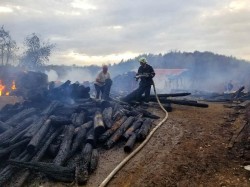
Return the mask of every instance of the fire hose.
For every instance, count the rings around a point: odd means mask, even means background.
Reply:
[[[156,98],[159,105],[161,109],[165,112],[165,116],[164,119],[159,122],[152,130],[145,140],[131,153],[120,162],[114,169],[103,181],[99,186],[100,187],[105,187],[118,171],[122,169],[124,165],[140,151],[149,141],[157,129],[162,126],[162,124],[166,121],[168,117],[168,113],[165,109],[160,102],[158,95],[157,96],[154,80],[153,82],[153,87]]]

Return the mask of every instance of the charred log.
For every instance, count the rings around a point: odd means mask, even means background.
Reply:
[[[9,159],[15,159],[22,153],[23,149],[23,147],[19,147],[17,148],[12,150],[10,154]]]
[[[47,119],[47,116],[43,116],[45,117],[41,117],[31,125],[31,128],[29,129],[28,130],[25,134],[24,137],[33,137],[38,131],[40,129]]]
[[[179,97],[191,95],[191,93],[187,93],[183,92],[185,93],[176,93],[162,94],[157,94],[159,98],[160,97]],[[154,98],[157,96],[153,95],[150,95],[150,98]]]
[[[39,130],[33,137],[27,147],[28,152],[32,153],[37,150],[40,143],[42,139],[43,138],[44,138],[49,129],[51,122],[51,121],[52,120],[48,119]]]
[[[3,142],[7,142],[9,140],[15,135],[29,126],[35,119],[35,117],[30,117],[24,120],[24,121],[14,128],[12,128],[8,130],[1,134],[0,135],[0,140],[1,144]]]
[[[112,114],[113,112],[112,107],[107,107],[109,108],[105,108],[102,114],[103,115],[103,119],[104,123],[107,128],[111,128],[111,127],[113,123],[112,118]]]
[[[83,111],[82,111],[76,115],[74,119],[72,119],[72,121],[73,125],[78,126],[82,125],[82,123],[83,125],[86,120],[86,113]]]
[[[112,118],[114,121],[121,119],[122,117],[127,115],[128,113],[129,115],[129,110],[127,110],[123,108],[119,108],[118,110],[114,110],[114,114]]]
[[[139,111],[138,112],[143,114],[143,117],[145,117],[153,119],[159,119],[160,117],[151,113],[152,112],[149,112],[146,110],[139,108],[135,110]]]
[[[52,157],[56,157],[57,154],[59,150],[60,144],[50,144],[49,149],[48,147],[49,152]]]
[[[0,173],[0,186],[4,186],[4,183],[10,179],[12,175],[18,171],[19,169],[16,168],[10,165],[7,165]],[[31,155],[30,155],[25,151],[22,153],[21,153],[17,159],[24,162],[29,161],[31,157]]]
[[[101,110],[99,109],[101,108],[96,107],[92,107],[94,106],[90,107],[86,109],[88,113],[88,115],[93,116],[91,115],[95,115],[96,112]]]
[[[8,165],[1,171],[3,172],[0,172],[0,186],[4,186],[4,184],[8,179],[9,181],[9,178],[18,170],[12,166]]]
[[[13,105],[9,104],[5,105],[0,111],[0,121],[4,121],[3,122],[9,119],[16,114],[24,110],[24,105],[19,103],[17,103]]]
[[[56,109],[61,106],[63,105],[58,101],[52,101],[50,105],[40,114],[44,115],[49,116],[53,114]]]
[[[142,141],[146,139],[146,138],[149,133],[151,127],[152,121],[152,120],[147,118],[143,123],[137,135],[137,137],[138,141]]]
[[[96,145],[96,140],[94,132],[94,128],[91,129],[87,132],[86,143],[88,143],[92,145],[94,148]]]
[[[72,140],[74,133],[74,126],[72,125],[68,126],[66,126],[65,129],[64,133],[64,137],[60,146],[59,151],[53,162],[57,165],[63,165],[66,160],[67,159],[70,152],[70,148],[72,141]]]
[[[25,139],[21,141],[8,147],[4,149],[0,149],[0,158],[11,152],[12,150],[24,145],[28,143],[29,141],[29,139]]]
[[[49,117],[51,121],[51,125],[56,126],[70,125],[71,124],[71,120],[68,118],[64,116],[55,116],[53,115]]]
[[[143,113],[137,110],[132,110],[130,111],[129,111],[128,115],[131,116],[139,116],[139,115],[143,116]]]
[[[7,125],[1,121],[0,122],[0,133],[4,132],[5,131],[6,131],[11,128],[11,127]]]
[[[91,157],[93,148],[91,144],[87,143],[84,147],[82,151],[81,155],[78,159],[75,172],[75,177],[78,184],[82,184],[81,185],[86,183],[88,179],[89,174],[88,169],[91,161]]]
[[[124,138],[127,139],[138,129],[140,128],[143,122],[143,120],[144,119],[140,118],[138,119],[133,123],[131,127],[127,129],[125,133],[123,135]]]
[[[134,100],[136,100],[136,98],[138,94],[138,89],[137,89],[133,91],[121,99],[123,102],[130,102]]]
[[[129,138],[124,147],[124,151],[128,153],[132,151],[135,143],[136,141],[136,135],[133,131]]]
[[[98,111],[95,113],[94,120],[94,129],[95,137],[97,137],[97,138],[102,134],[105,132],[105,128],[102,115],[100,111]]]
[[[28,168],[28,169],[41,172],[45,174],[49,177],[63,182],[70,182],[74,181],[74,168],[69,168],[56,165],[51,163],[39,162],[22,162],[14,160],[9,160],[9,163],[14,166],[16,167],[23,168]]]
[[[63,128],[56,129],[56,130],[52,128],[49,131],[49,132],[44,139],[45,141],[44,140],[42,148],[36,153],[36,154],[32,159],[32,161],[40,161],[40,160],[44,155],[49,146],[54,139],[58,136],[62,129]],[[19,187],[23,186],[24,183],[30,174],[30,171],[29,170],[25,171],[21,176],[19,180],[15,182],[14,187]]]
[[[79,129],[76,136],[75,137],[72,144],[71,148],[70,155],[69,157],[73,155],[74,155],[74,154],[77,150],[79,147],[83,142],[86,137],[87,131],[87,129],[82,125]]]
[[[114,145],[120,138],[129,127],[133,122],[135,119],[134,117],[130,116],[121,126],[111,137],[105,144],[105,146],[108,150],[109,149],[114,146]]]
[[[88,130],[93,127],[93,121],[90,121],[86,123],[81,126],[86,129],[87,130]]]
[[[98,150],[97,149],[93,149],[91,157],[90,166],[90,170],[89,168],[90,172],[91,173],[97,168],[98,164],[99,157]]]
[[[12,145],[19,141],[23,140],[24,139],[28,139],[24,137],[24,135],[31,127],[31,125],[29,126],[23,130],[18,133],[17,134],[17,135],[13,137],[13,138],[8,141],[8,145]],[[31,139],[29,138],[28,138],[29,140]]]
[[[109,140],[107,139],[113,135],[111,134],[115,134],[114,133],[127,119],[126,115],[125,117],[124,115],[122,118],[114,122],[113,126],[100,136],[98,140],[100,141],[98,142],[105,142],[107,140]]]
[[[66,106],[58,107],[53,113],[53,115],[58,116],[64,116],[69,118],[71,115],[77,111],[77,107],[79,106],[70,106],[64,105]]]
[[[203,103],[199,103],[194,101],[190,101],[182,100],[183,101],[175,100],[169,100],[170,102],[169,103],[177,104],[182,105],[192,106],[206,108],[210,105]]]
[[[59,135],[62,130],[62,126],[61,128],[55,129],[51,128],[49,131],[49,132],[45,137],[44,139],[46,140],[43,142],[41,143],[43,143],[41,149],[38,150],[35,155],[32,159],[32,161],[39,161],[44,155],[49,146],[55,138]]]
[[[160,99],[161,103],[165,104],[169,103],[181,105],[191,106],[198,107],[207,108],[208,106],[208,104],[202,103],[198,103],[197,101],[185,100],[176,100],[164,99]],[[156,102],[156,99],[152,99],[150,100]]]
[[[21,121],[22,121],[32,115],[35,114],[36,110],[35,108],[28,108],[30,109],[26,109],[15,115],[5,122],[5,125],[11,126],[15,126],[17,124]]]
[[[172,107],[171,103],[166,103],[168,104],[164,104],[163,106],[167,112],[172,112]]]

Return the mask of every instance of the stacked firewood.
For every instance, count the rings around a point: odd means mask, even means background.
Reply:
[[[70,182],[76,181],[79,185],[86,183],[90,174],[97,168],[99,156],[98,151],[103,148],[110,149],[115,146],[117,142],[124,142],[124,152],[129,152],[133,150],[136,141],[143,141],[149,133],[153,120],[160,118],[140,107],[132,107],[126,104],[112,101],[98,101],[90,99],[76,99],[73,104],[66,104],[58,100],[50,101],[46,101],[45,103],[25,102],[21,104],[7,105],[0,111],[0,186],[8,185],[13,186],[22,186],[32,171],[37,171],[44,174],[48,177],[57,181]],[[8,182],[10,178],[15,183],[10,185]],[[19,175],[18,179],[12,176]]]

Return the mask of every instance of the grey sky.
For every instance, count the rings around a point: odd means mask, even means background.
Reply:
[[[51,42],[57,44],[56,49],[51,58],[51,63],[56,64],[76,64],[80,65],[110,63],[118,62],[123,59],[132,58],[142,53],[165,53],[171,50],[191,51],[211,51],[216,53],[235,56],[242,59],[250,60],[250,37],[248,36],[250,31],[250,0],[157,0],[58,0],[0,0],[0,24],[5,26],[5,29],[10,31],[13,38],[21,45],[25,37],[33,32],[37,33],[44,39],[50,39]]]

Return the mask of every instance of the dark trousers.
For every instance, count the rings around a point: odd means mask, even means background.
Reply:
[[[111,88],[112,84],[112,80],[110,79],[108,79],[104,82],[106,83],[102,86],[98,86],[100,85],[95,84],[96,94],[96,99],[99,99],[100,95],[101,92],[102,96],[101,98],[105,100],[108,100],[109,98]]]
[[[145,102],[149,102],[150,98],[150,96],[151,84],[149,83],[140,83],[139,88],[137,90],[137,101],[141,101],[142,99],[142,95],[145,94],[145,98],[144,100]]]
[[[100,92],[103,96],[104,86],[100,86],[96,84],[93,85],[95,85],[96,93],[96,99],[99,99],[100,95]]]

